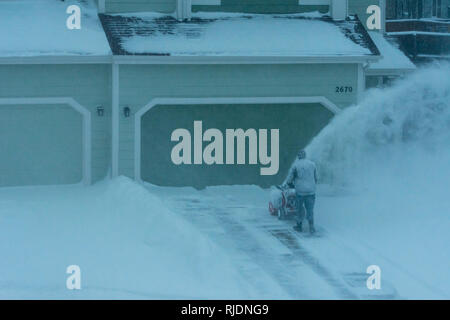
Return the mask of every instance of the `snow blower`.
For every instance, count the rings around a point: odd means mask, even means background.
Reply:
[[[294,188],[288,187],[279,186],[275,186],[271,191],[271,198],[269,204],[269,210],[270,214],[278,217],[278,219],[283,220],[287,218],[292,217],[298,213],[299,208],[297,196]]]

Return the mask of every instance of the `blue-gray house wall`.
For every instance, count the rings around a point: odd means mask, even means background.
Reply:
[[[88,171],[91,177],[84,181],[94,182],[104,178],[110,170],[111,146],[111,65],[106,64],[0,64],[0,108],[8,108],[8,99],[12,100],[17,99],[20,108],[27,108],[32,106],[36,109],[33,116],[33,109],[27,109],[27,117],[35,117],[37,122],[42,111],[52,106],[72,107],[70,104],[78,105],[89,112],[91,125],[90,130],[90,150],[86,151],[90,154]],[[56,127],[54,132],[65,134],[65,128],[59,128],[67,122],[59,123],[57,118],[49,122]],[[99,116],[97,108],[101,106],[104,110],[103,115]],[[5,163],[3,167],[7,168],[9,164]],[[40,180],[32,184],[41,184]],[[44,156],[40,161],[46,161]],[[45,149],[41,153],[45,156]],[[52,118],[52,113],[47,116]],[[40,141],[45,145],[46,141]],[[6,185],[11,184],[5,181]]]
[[[304,147],[319,130],[323,128],[336,111],[357,102],[358,95],[364,87],[361,65],[354,63],[315,64],[189,65],[133,65],[119,64],[118,69],[119,95],[118,108],[118,162],[117,174],[162,185],[189,185],[201,187],[211,184],[256,184],[266,186],[281,181],[298,148]],[[259,176],[257,166],[232,166],[220,165],[204,166],[174,165],[170,158],[170,148],[174,146],[169,134],[179,126],[191,127],[194,120],[203,121],[205,128],[210,127],[218,128],[225,132],[225,128],[260,129],[276,127],[285,138],[280,143],[280,167],[276,174],[269,176]],[[154,137],[159,141],[152,147],[147,148],[142,141],[149,141],[145,135]],[[352,88],[344,93],[335,90],[337,85]],[[143,114],[138,114],[153,102],[155,107]],[[124,113],[124,107],[130,108],[130,116],[126,117]],[[295,103],[285,103],[286,97],[294,99]],[[296,136],[295,140],[289,139],[289,132]],[[249,103],[246,99],[255,99],[257,103]],[[247,114],[255,114],[249,119],[245,120]],[[226,104],[219,101],[226,98]],[[185,104],[186,99],[193,101]],[[160,176],[164,171],[164,177]]]
[[[277,63],[275,58],[272,62],[262,63],[219,64],[213,63],[149,63],[133,61],[117,63],[115,57],[103,57],[103,63],[88,63],[90,57],[78,57],[79,63],[68,62],[52,63],[50,58],[44,63],[0,63],[0,99],[30,99],[38,108],[49,101],[57,101],[70,107],[80,107],[89,114],[90,127],[89,144],[89,181],[97,181],[106,176],[111,168],[113,176],[121,174],[137,179],[153,176],[137,169],[137,164],[143,168],[142,159],[162,160],[152,155],[151,149],[142,148],[142,155],[137,154],[136,143],[136,115],[156,99],[180,99],[159,104],[151,113],[159,117],[155,112],[166,113],[168,105],[184,107],[175,107],[179,115],[186,115],[184,110],[188,109],[199,115],[199,119],[225,128],[233,118],[240,120],[246,115],[239,110],[259,113],[254,104],[247,99],[254,99],[271,117],[261,117],[253,125],[268,127],[270,118],[276,118],[282,130],[293,133],[296,126],[295,116],[307,119],[313,124],[317,118],[317,126],[306,128],[299,139],[300,145],[292,142],[282,143],[282,159],[279,174],[284,176],[288,164],[296,149],[306,144],[309,140],[338,110],[357,102],[360,94],[364,88],[363,61],[337,60],[322,63],[318,60],[314,62]],[[238,183],[254,183],[265,185],[272,183],[281,176],[262,180],[254,175],[254,167],[244,171],[239,175],[243,179]],[[218,101],[223,98],[228,99],[226,103],[234,105],[223,123],[210,111],[216,108],[220,114],[223,104]],[[135,8],[147,9],[160,3],[153,1],[136,1],[127,3],[129,9],[134,2]],[[123,10],[122,1],[105,1],[105,8]],[[167,183],[172,185],[177,173],[176,169],[169,163],[167,174],[172,176]],[[142,116],[147,121],[141,123],[143,132],[153,132],[145,125],[153,122],[149,114]],[[171,116],[158,123],[163,128],[168,128],[171,124]],[[226,176],[227,169],[215,168],[217,176]],[[182,99],[194,99],[189,105],[183,104]],[[231,183],[225,179],[206,183]],[[184,172],[188,176],[196,172],[194,168]],[[223,5],[228,4],[231,12],[233,3],[223,0]],[[126,117],[123,108],[129,108],[130,116]],[[267,9],[274,3],[266,0]],[[205,106],[210,106],[207,112],[201,113]],[[343,92],[335,88],[351,88]],[[292,2],[286,1],[287,5],[297,6]],[[169,135],[164,144],[171,143]],[[207,103],[202,103],[200,99],[209,99]],[[164,180],[153,181],[164,185]],[[99,107],[104,111],[100,116]],[[197,186],[202,186],[202,182],[198,181]],[[186,184],[186,180],[176,185]],[[55,126],[61,126],[55,121]]]

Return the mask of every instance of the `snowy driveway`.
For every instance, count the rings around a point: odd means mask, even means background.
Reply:
[[[298,299],[392,299],[399,298],[396,290],[388,281],[384,281],[382,290],[368,290],[366,284],[367,277],[366,268],[371,264],[354,251],[350,245],[335,237],[331,237],[323,227],[319,226],[317,236],[311,236],[307,233],[299,234],[292,230],[293,221],[281,221],[269,215],[267,208],[268,191],[253,186],[213,187],[199,192],[189,188],[159,188],[147,185],[151,193],[157,193],[174,212],[180,214],[227,252],[242,274],[254,287],[259,288],[260,297],[267,299],[281,298]],[[281,290],[281,295],[266,290],[269,282],[276,284]]]
[[[319,189],[316,209],[317,237],[292,231],[292,221],[279,221],[268,214],[267,205],[270,191],[251,186],[212,187],[199,191],[189,188],[162,188],[146,184],[142,186],[127,178],[121,177],[88,187],[78,186],[7,188],[0,189],[0,298],[9,299],[211,299],[355,299],[448,298],[448,251],[438,249],[446,244],[447,220],[419,219],[398,223],[393,220],[386,224],[377,207],[370,213],[370,198],[350,195],[338,195]],[[67,290],[66,285],[68,265],[77,265],[81,268],[82,290]],[[371,265],[378,265],[381,269],[381,290],[368,290],[366,268]],[[433,236],[421,239],[414,230],[419,223],[425,231],[432,226]],[[436,250],[423,250],[421,246],[432,246]]]

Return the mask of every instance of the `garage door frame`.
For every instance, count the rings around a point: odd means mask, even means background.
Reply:
[[[68,105],[82,115],[82,145],[83,143],[82,152],[83,153],[82,160],[82,183],[86,185],[91,184],[91,114],[89,110],[70,97],[47,97],[45,98],[0,98],[0,107],[8,105]]]
[[[287,104],[310,103],[319,103],[336,115],[338,113],[342,110],[324,96],[310,96],[308,97],[248,97],[234,98],[227,97],[205,98],[155,98],[136,112],[134,118],[135,123],[134,156],[134,177],[136,181],[142,183],[141,174],[141,121],[144,114],[157,105],[182,105],[227,104]]]

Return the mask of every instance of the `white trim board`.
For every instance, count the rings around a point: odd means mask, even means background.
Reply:
[[[365,76],[379,76],[400,75],[404,75],[412,72],[416,70],[417,69],[403,69],[399,68],[393,69],[370,69],[370,66],[369,68],[365,70]]]
[[[317,64],[350,63],[363,63],[371,61],[378,61],[382,57],[373,55],[361,56],[284,56],[143,56],[121,55],[113,55],[113,62],[119,64],[305,64],[312,63]]]
[[[82,174],[82,182],[86,185],[91,184],[91,114],[89,110],[70,97],[48,97],[44,98],[0,98],[0,105],[14,105],[37,104],[35,105],[46,104],[67,105],[71,107],[82,115],[83,121],[82,127],[83,127],[82,137],[83,147]]]
[[[135,135],[134,142],[134,179],[139,182],[142,182],[141,177],[141,120],[143,115],[152,108],[158,105],[187,105],[210,104],[287,104],[310,103],[319,103],[335,114],[339,113],[342,110],[324,96],[310,96],[308,97],[256,97],[234,98],[226,98],[222,97],[212,98],[154,98],[146,105],[140,108],[134,115],[134,131]]]
[[[108,64],[112,63],[112,55],[108,55],[104,56],[41,56],[19,57],[0,57],[0,65],[5,64],[68,64]]]
[[[114,63],[121,64],[302,64],[315,63],[319,64],[342,63],[359,63],[378,60],[382,57],[373,55],[361,56],[265,56],[144,56],[122,55],[110,55],[108,56],[45,56],[23,57],[0,57],[0,65],[29,64],[110,64]]]
[[[112,125],[112,145],[111,149],[112,151],[111,155],[112,155],[111,163],[112,169],[112,178],[117,177],[119,173],[119,132],[120,120],[119,115],[120,109],[119,105],[120,101],[119,92],[120,87],[119,86],[119,64],[112,64]]]
[[[362,64],[358,64],[357,77],[357,101],[358,103],[362,100],[365,89],[365,74],[364,65]]]
[[[419,31],[401,31],[397,32],[386,32],[386,34],[391,36],[400,35],[419,35],[438,36],[450,36],[450,33],[444,32],[437,32]]]

